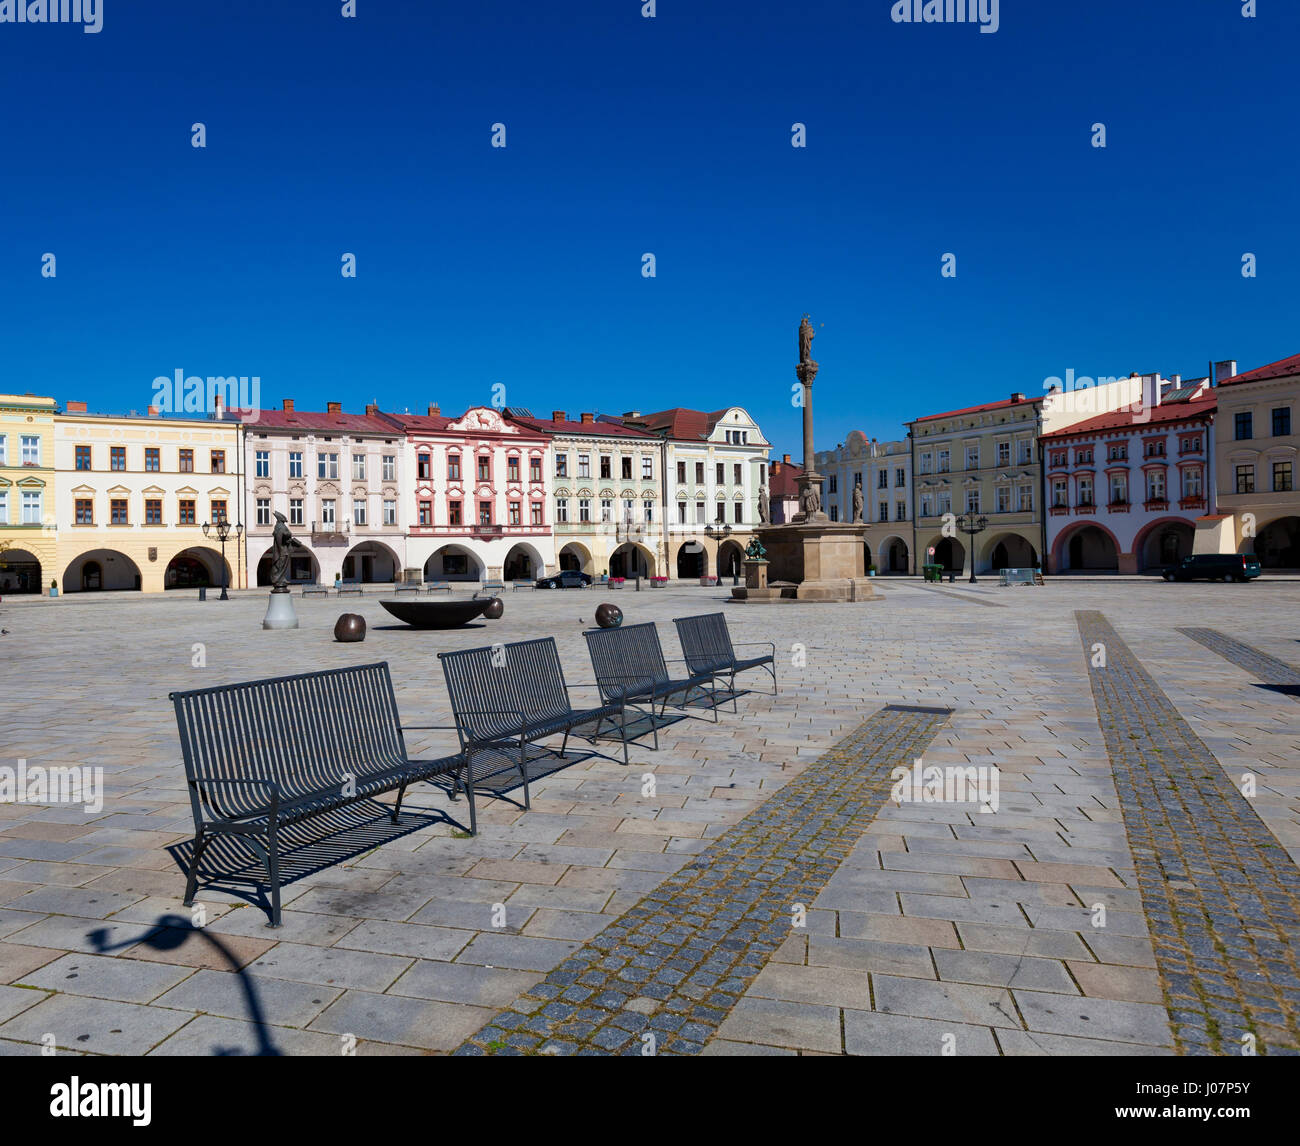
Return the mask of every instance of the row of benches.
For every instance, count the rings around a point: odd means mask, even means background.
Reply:
[[[736,711],[736,674],[760,667],[770,673],[776,693],[775,646],[759,657],[738,657],[722,613],[676,619],[686,672],[671,675],[654,623],[584,632],[596,680],[592,686],[567,684],[554,637],[439,653],[455,723],[450,726],[401,724],[387,662],[172,693],[195,827],[184,902],[193,903],[201,858],[214,838],[234,836],[248,842],[265,865],[271,885],[271,926],[280,924],[280,831],[287,826],[360,800],[396,791],[391,820],[396,825],[406,789],[416,782],[443,780],[455,801],[462,792],[468,799],[471,835],[477,833],[475,791],[502,779],[522,784],[525,808],[531,807],[529,781],[567,765],[568,740],[574,732],[595,742],[607,725],[618,732],[627,765],[630,708],[634,715],[632,740],[653,733],[654,748],[669,705],[680,708],[705,699],[716,722],[719,704],[729,700]],[[460,751],[437,759],[411,760],[406,749],[404,732],[455,728]],[[597,690],[599,703],[575,708],[569,693],[583,686]],[[539,747],[540,740],[562,735],[559,753]]]

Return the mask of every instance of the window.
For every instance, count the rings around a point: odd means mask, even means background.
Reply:
[[[185,525],[196,525],[196,502],[191,499],[181,499],[178,503],[178,524]],[[291,524],[301,524],[301,516],[298,520]],[[297,503],[301,508],[301,500]]]
[[[740,524],[743,522],[743,503],[737,500],[734,504],[733,519],[735,524]]]
[[[901,500],[896,502],[895,509],[895,521],[902,521],[906,520],[906,502]]]
[[[540,526],[544,524],[543,519],[543,508],[541,502],[533,502],[531,505],[531,524],[534,526]]]
[[[555,458],[555,472],[557,477],[568,477],[568,458],[567,454],[557,454]]]
[[[1145,457],[1161,457],[1166,455],[1166,443],[1164,439],[1150,439],[1145,442]]]
[[[683,461],[676,462],[677,482],[684,485],[687,481],[686,472],[686,463]]]
[[[579,453],[577,456],[578,471],[577,476],[580,478],[589,478],[591,475],[590,462],[590,455],[586,453]]]
[[[40,435],[20,435],[21,461],[23,466],[40,466]]]
[[[623,516],[622,520],[626,523],[631,524],[634,519],[633,513],[634,511],[634,500],[630,498],[624,498],[622,507],[623,511]]]
[[[0,465],[7,465],[7,435],[0,434]]]
[[[569,503],[567,498],[556,498],[556,519],[557,523],[567,523],[569,519]]]
[[[833,474],[828,476],[828,493],[833,494],[837,492],[838,482],[838,475]]]
[[[725,501],[720,500],[716,502],[714,523],[725,523],[726,519],[726,505]]]
[[[999,486],[996,491],[996,512],[1001,513],[1006,513],[1010,511],[1010,488],[1005,486]]]
[[[513,526],[517,526],[522,524],[520,502],[516,500],[511,500],[508,506],[508,523]]]
[[[219,499],[210,501],[211,517],[212,523],[218,523],[227,520],[227,504],[225,500]]]
[[[519,483],[521,479],[520,460],[518,457],[510,457],[507,461],[507,481],[510,483]]]
[[[601,499],[601,515],[600,519],[602,523],[610,523],[612,520],[612,503],[611,499]]]
[[[451,500],[448,504],[448,525],[459,526],[463,525],[463,504],[461,500]],[[428,521],[423,523],[432,525],[432,511],[430,505]]]
[[[81,471],[88,471],[92,469],[91,456],[91,447],[87,445],[79,445],[75,447],[75,469]],[[0,464],[4,463],[3,451],[0,449]],[[1,443],[4,438],[0,438]]]
[[[256,501],[256,524],[260,526],[269,526],[271,523],[271,504],[269,498],[258,498]]]
[[[447,475],[448,481],[461,481],[461,456],[457,453],[452,453],[447,455]]]
[[[1127,474],[1111,474],[1110,479],[1110,505],[1121,505],[1127,503]]]
[[[364,453],[354,453],[352,456],[352,477],[354,481],[362,482],[366,481],[366,458]]]
[[[980,501],[980,491],[976,489],[966,491],[965,500],[965,512],[969,514],[977,514],[981,512]]]
[[[1034,508],[1033,486],[1029,485],[1023,485],[1018,488],[1018,510],[1022,512],[1031,512]]]
[[[479,501],[478,506],[479,514],[478,519],[478,523],[483,526],[488,526],[492,525],[492,506],[490,501]]]
[[[980,448],[978,444],[966,446],[965,463],[965,468],[968,470],[980,469]]]
[[[530,475],[529,480],[534,483],[543,481],[542,472],[542,460],[536,456],[530,459],[529,471]]]
[[[179,450],[179,472],[194,472],[194,453],[193,449],[185,449],[183,448]]]
[[[304,499],[300,498],[291,498],[289,504],[289,524],[299,526],[304,525]]]
[[[320,452],[317,456],[318,479],[337,479],[339,475],[337,453],[326,453]]]
[[[652,523],[654,519],[653,515],[654,509],[654,501],[647,499],[643,501],[643,520],[647,523]]]
[[[1273,462],[1273,490],[1279,492],[1290,491],[1294,489],[1293,482],[1292,465],[1290,461]]]
[[[42,500],[42,493],[38,491],[22,491],[22,525],[43,525]]]
[[[387,481],[394,481],[396,473],[396,455],[382,455],[382,480]]]
[[[116,526],[123,526],[129,524],[128,519],[128,503],[127,499],[110,499],[110,524]]]
[[[905,467],[896,467],[895,472],[895,488],[906,488],[906,471]]]
[[[933,496],[928,493],[921,495],[920,502],[920,512],[922,517],[929,517],[933,515]]]
[[[611,455],[607,454],[601,454],[599,458],[599,470],[601,479],[610,479],[612,475],[612,462]]]
[[[397,523],[397,502],[393,499],[384,499],[383,504],[383,524],[386,526],[395,526]]]
[[[75,499],[75,521],[77,525],[93,526],[93,499]],[[7,512],[0,520],[1,521],[7,520]]]
[[[1199,435],[1191,437],[1187,437],[1180,442],[1180,453],[1191,453],[1200,452],[1202,439]]]
[[[715,485],[719,487],[726,485],[725,470],[726,470],[725,463],[715,463]]]
[[[1165,501],[1166,487],[1165,474],[1163,470],[1152,470],[1146,476],[1146,501]]]
[[[589,523],[591,519],[590,504],[590,499],[586,498],[579,498],[579,523]]]
[[[949,472],[950,468],[950,451],[947,449],[940,449],[937,454],[937,472],[942,473]]]
[[[1018,460],[1019,464],[1028,464],[1032,462],[1032,456],[1033,444],[1031,440],[1027,439],[1021,439],[1018,444]]]
[[[1247,440],[1253,438],[1253,418],[1251,412],[1240,412],[1235,414],[1235,440]]]
[[[931,473],[932,455],[928,452],[920,454],[919,471],[923,475]]]
[[[684,501],[677,501],[678,519],[679,524],[685,524],[687,520],[687,503]]]
[[[997,465],[1002,466],[1010,464],[1011,454],[1011,445],[1009,441],[997,442]]]
[[[878,471],[878,489],[883,490],[888,489],[888,473],[887,469],[883,468]]]
[[[937,502],[938,514],[941,516],[951,513],[951,492],[945,490],[938,494]]]
[[[426,499],[418,501],[418,524],[423,527],[432,526],[432,502]],[[460,502],[453,502],[449,504],[453,510],[453,518],[459,516]],[[459,524],[458,520],[452,519],[450,524]]]
[[[1055,479],[1052,486],[1053,494],[1053,506],[1059,508],[1068,507],[1068,485],[1066,479]]]
[[[1079,504],[1082,506],[1091,506],[1094,504],[1093,497],[1093,479],[1089,477],[1079,478],[1078,488],[1079,492]]]
[[[304,472],[303,455],[302,451],[289,451],[289,477],[300,479],[304,477]]]
[[[1113,443],[1109,446],[1108,453],[1108,460],[1113,461],[1126,461],[1128,456],[1127,443]]]
[[[1182,491],[1185,498],[1201,497],[1202,493],[1202,471],[1200,467],[1191,467],[1183,471],[1182,480]]]
[[[212,450],[210,453],[210,472],[216,474],[221,474],[226,472],[225,463],[225,450]]]
[[[1085,449],[1080,449],[1076,451],[1076,463],[1081,464],[1093,464],[1094,452],[1092,446]],[[1062,452],[1061,459],[1061,464],[1065,465],[1065,456]]]
[[[705,464],[702,460],[695,463],[695,481],[697,485],[703,485],[705,481]]]
[[[125,471],[127,467],[126,462],[126,450],[124,446],[114,446],[110,448],[110,469],[113,471]]]
[[[364,498],[357,498],[353,500],[352,520],[352,524],[356,526],[365,526],[367,523],[367,500]]]
[[[321,519],[321,524],[322,528],[332,530],[336,523],[335,506],[335,499],[322,499],[320,503]]]
[[[1291,432],[1291,411],[1289,407],[1273,408],[1271,413],[1272,419],[1272,434],[1276,437],[1289,436]]]
[[[151,498],[145,500],[145,525],[162,525],[162,503],[161,499]]]
[[[1067,458],[1066,451],[1060,450],[1054,450],[1050,455],[1050,463],[1053,468],[1064,468],[1067,463]],[[1076,460],[1081,460],[1078,455],[1076,452]]]
[[[697,500],[695,504],[695,524],[701,525],[705,524],[705,503],[701,500]]]
[[[653,479],[654,474],[653,467],[653,457],[649,456],[642,456],[641,463],[642,478],[646,480]]]
[[[269,450],[259,450],[255,452],[255,476],[259,478],[270,478],[270,457]]]
[[[1236,494],[1246,494],[1255,492],[1255,474],[1253,465],[1237,465],[1236,470]]]
[[[878,521],[883,522],[889,522],[888,501],[881,501],[878,506],[879,510],[879,514]]]

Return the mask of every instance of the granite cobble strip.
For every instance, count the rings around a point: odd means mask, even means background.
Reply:
[[[1268,684],[1284,686],[1300,686],[1300,669],[1212,628],[1196,627],[1179,627],[1177,631],[1195,641]]]
[[[1089,663],[1092,689],[1138,877],[1142,901],[1153,939],[1157,969],[1179,1054],[1300,1054],[1300,975],[1296,947],[1300,934],[1300,870],[1205,746],[1100,612],[1077,610],[1075,617]]]
[[[455,1053],[466,1055],[511,1053],[643,1055],[699,1053],[791,931],[794,904],[811,905],[889,798],[894,768],[911,766],[952,713],[947,708],[911,708],[891,705],[880,710],[710,845],[463,1044]],[[561,1001],[575,983],[590,992],[579,1004]]]

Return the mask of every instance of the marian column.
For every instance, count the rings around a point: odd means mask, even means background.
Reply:
[[[815,335],[809,315],[804,314],[799,329],[799,362],[796,368],[796,375],[802,386],[803,438],[804,454],[802,475],[799,480],[800,510],[792,519],[796,523],[829,521],[821,506],[820,477],[815,471],[812,396],[811,391],[819,366],[811,357],[811,344]]]

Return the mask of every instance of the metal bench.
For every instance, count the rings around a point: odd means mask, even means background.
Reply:
[[[773,694],[777,694],[777,679],[775,671],[775,645],[770,642],[742,642],[738,647],[766,646],[772,650],[768,655],[749,658],[738,658],[730,636],[725,614],[715,613],[674,619],[678,632],[688,669],[693,674],[708,674],[716,676],[727,676],[734,712],[736,699],[735,678],[738,673],[761,667],[769,672],[773,680]]]
[[[474,828],[473,792],[463,754],[431,760],[411,760],[407,754],[387,662],[172,693],[196,833],[184,897],[187,907],[194,900],[200,859],[215,836],[238,836],[251,845],[265,864],[271,884],[271,926],[280,926],[279,830],[286,826],[395,789],[398,797],[390,816],[396,824],[406,788],[415,782],[450,776],[454,792],[463,788],[469,796],[472,832]]]
[[[513,592],[517,592],[521,589],[536,590],[536,582],[532,580],[517,579],[511,582]]]
[[[609,703],[621,702],[638,709],[644,704],[649,703],[648,717],[654,733],[654,747],[658,748],[657,729],[668,722],[666,708],[670,702],[677,708],[686,709],[695,692],[708,694],[713,718],[717,723],[716,678],[710,673],[692,674],[674,680],[669,673],[656,627],[652,622],[610,629],[592,629],[584,632],[598,687],[604,700]],[[661,701],[659,713],[655,713],[655,701]]]
[[[474,783],[514,773],[521,777],[526,808],[531,807],[528,781],[567,765],[566,753],[570,733],[586,725],[596,725],[588,737],[594,743],[605,721],[618,725],[623,742],[624,763],[628,762],[625,704],[604,703],[589,709],[576,709],[572,706],[554,638],[549,637],[486,647],[437,653],[441,661],[463,754]],[[530,749],[537,741],[559,734],[564,738],[558,755],[547,750],[535,756]]]
[[[506,587],[504,583],[499,581],[485,581],[475,590],[474,597],[487,596],[495,596],[504,592]]]
[[[445,581],[433,581],[426,585],[426,591],[431,593],[439,591],[452,592],[451,585]]]
[[[340,596],[347,595],[363,595],[363,591],[361,587],[361,582],[357,579],[344,579],[336,584],[336,595]]]
[[[301,596],[314,595],[319,595],[328,596],[329,587],[317,584],[305,584],[302,589]]]

